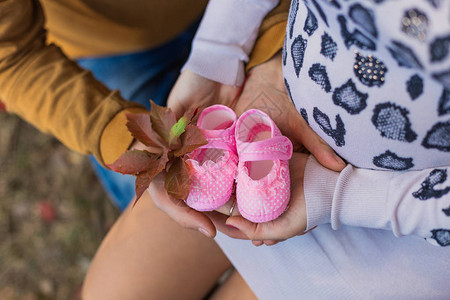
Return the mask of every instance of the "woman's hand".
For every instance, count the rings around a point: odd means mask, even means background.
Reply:
[[[164,186],[164,174],[160,174],[153,179],[148,190],[149,194],[156,206],[170,216],[174,220],[182,226],[182,227],[199,231],[207,237],[214,237],[216,234],[216,229],[233,238],[244,239],[248,239],[246,235],[236,229],[226,225],[224,221],[229,217],[228,213],[234,200],[232,199],[220,209],[218,211],[208,212],[200,212],[188,207],[184,201],[180,199],[175,199],[168,194]],[[234,209],[233,215],[238,215],[237,209]]]
[[[251,240],[256,246],[263,244],[272,245],[279,241],[285,240],[295,236],[304,234],[307,226],[306,207],[303,184],[304,172],[308,155],[294,152],[290,161],[291,197],[287,210],[279,217],[272,221],[264,223],[253,223],[240,216],[234,216],[227,219],[226,224],[235,227]]]
[[[217,229],[234,238],[245,238],[245,236],[237,230],[225,225],[225,221],[228,216],[233,200],[231,200],[215,212],[202,213],[194,210],[187,206],[183,200],[176,199],[168,195],[164,187],[164,175],[160,175],[152,181],[149,190],[150,196],[154,202],[161,210],[165,212],[183,227],[198,230],[207,236],[214,237]],[[234,98],[237,96],[240,89],[237,87],[221,84],[207,79],[188,70],[184,70],[179,77],[169,96],[168,103],[168,107],[173,110],[179,119],[187,109],[193,107],[205,107],[217,104],[230,105]],[[235,209],[233,216],[238,212]]]

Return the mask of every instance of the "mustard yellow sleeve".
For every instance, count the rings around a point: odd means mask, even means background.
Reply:
[[[0,2],[0,97],[4,102],[8,111],[16,114],[42,131],[53,135],[70,148],[84,154],[93,154],[101,163],[119,156],[118,152],[126,150],[133,140],[121,121],[126,111],[147,111],[135,103],[125,101],[117,91],[111,91],[95,79],[90,72],[82,69],[62,53],[58,47],[45,44],[44,16],[40,4],[37,0],[5,0]]]
[[[249,62],[246,67],[247,72],[253,67],[267,61],[275,55],[283,46],[287,21],[288,17],[290,4],[291,0],[280,0],[279,4],[266,16],[262,23],[259,31],[257,40],[251,53]]]
[[[127,113],[147,113],[149,112],[145,109],[144,109],[138,107],[134,108],[128,108],[117,113],[106,126],[102,133],[100,141],[100,152],[104,163],[107,164],[113,163],[122,154],[128,149],[134,140],[126,126],[127,121],[126,116]]]

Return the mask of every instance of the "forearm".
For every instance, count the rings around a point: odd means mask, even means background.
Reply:
[[[104,161],[101,149],[102,135],[107,143],[111,143],[112,139],[104,136],[105,130],[113,119],[118,120],[127,108],[142,111],[136,104],[130,103],[122,99],[118,92],[112,92],[94,78],[90,72],[82,69],[69,59],[55,46],[45,44],[44,17],[38,1],[16,0],[9,0],[0,3],[0,97],[4,101],[9,112],[15,113],[42,131],[53,135],[70,148],[79,152],[87,154],[94,154],[100,161]],[[127,145],[118,145],[119,148],[127,148],[132,139],[126,135],[126,130],[122,130],[118,133],[124,135],[123,140]],[[109,147],[103,144],[103,148]]]
[[[418,171],[399,172],[391,171],[382,171],[359,169],[349,165],[340,173],[328,170],[318,164],[314,158],[310,158],[306,167],[304,184],[308,223],[308,229],[320,224],[330,223],[335,230],[343,225],[392,230],[396,236],[413,235],[425,238],[432,238],[434,230],[442,230],[450,233],[450,218],[446,211],[450,206],[450,187],[446,181],[447,167],[434,168]],[[431,185],[424,184],[431,177]],[[426,193],[425,198],[420,195]],[[423,191],[425,185],[427,191]],[[434,190],[440,190],[434,194]]]

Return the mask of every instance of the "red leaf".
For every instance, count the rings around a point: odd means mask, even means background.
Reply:
[[[150,176],[149,176],[148,172],[142,172],[136,176],[135,185],[135,186],[136,199],[133,205],[134,206],[138,201],[144,192],[146,191],[150,184],[153,178]]]
[[[150,116],[147,114],[142,113],[138,114],[134,114],[128,113],[126,116],[128,121],[126,125],[127,125],[128,129],[134,137],[145,145],[151,147],[163,147],[159,139],[157,134],[153,131]]]
[[[169,195],[177,199],[181,199],[186,200],[189,194],[190,188],[190,182],[188,172],[184,160],[179,157],[175,158],[166,175],[165,182],[165,187]]]
[[[171,110],[170,108],[166,108],[158,105],[151,100],[151,107],[150,116],[153,130],[161,137],[162,137],[164,141],[168,142],[170,131],[174,124],[177,122],[175,114]]]
[[[136,177],[135,185],[136,199],[133,205],[134,206],[145,191],[149,186],[151,182],[165,167],[168,160],[167,151],[163,151],[165,152],[155,161],[148,166],[147,170],[138,174]]]
[[[181,137],[181,148],[180,148],[174,152],[175,157],[176,156],[181,156],[185,154],[189,153],[202,146],[207,144],[208,143],[201,130],[197,127],[193,125],[188,125],[185,132]]]
[[[199,113],[198,115],[199,109],[197,108],[188,108],[190,109],[186,110],[183,116],[185,119],[186,117],[187,122],[190,123],[191,123],[192,120],[193,122],[193,118],[199,115]]]
[[[191,124],[196,126],[200,115],[204,108],[197,108],[195,111],[194,115],[191,120]]]
[[[152,179],[157,175],[164,170],[167,163],[169,161],[168,156],[168,155],[166,148],[164,152],[155,163],[151,165],[147,171],[147,172]]]
[[[126,174],[135,175],[141,172],[145,171],[153,165],[158,159],[161,155],[151,153],[147,151],[136,150],[132,150],[126,152],[119,157],[113,164],[109,164],[108,167],[114,171],[119,173]]]

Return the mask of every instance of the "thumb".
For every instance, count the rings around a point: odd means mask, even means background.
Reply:
[[[176,199],[168,195],[168,194],[164,187],[164,176],[160,173],[152,182],[148,190],[153,201],[157,207],[167,214],[174,220],[182,226],[182,227],[199,231],[205,235],[213,238],[216,234],[216,228],[210,219],[202,213],[192,209],[186,205],[184,201],[179,199]]]
[[[322,138],[318,136],[301,116],[298,121],[300,129],[296,131],[297,135],[296,138],[301,142],[303,146],[307,148],[316,159],[325,167],[331,170],[336,171],[342,171],[346,166],[346,164],[326,142]]]

